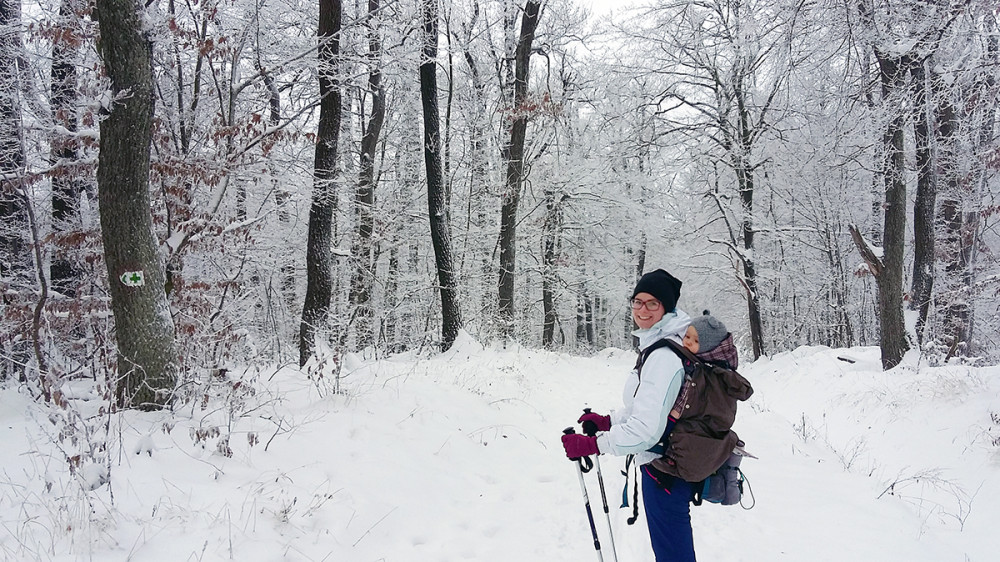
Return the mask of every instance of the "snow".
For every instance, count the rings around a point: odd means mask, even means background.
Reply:
[[[76,387],[69,410],[52,413],[12,384],[0,390],[0,519],[0,558],[11,560],[264,560],[478,560],[596,560],[574,465],[564,458],[558,436],[588,406],[601,413],[620,404],[621,385],[635,358],[632,352],[608,348],[588,358],[523,348],[484,346],[464,332],[451,351],[427,358],[406,354],[375,360],[353,355],[344,359],[339,394],[331,392],[333,374],[279,367],[219,383],[230,390],[167,413],[126,412],[112,417],[105,440],[112,451],[108,463],[94,464],[86,454],[99,435],[58,438],[59,420],[93,419],[97,395]],[[1000,367],[928,367],[913,353],[897,369],[881,372],[878,348],[833,349],[809,347],[746,364],[742,370],[757,391],[740,409],[736,429],[758,459],[742,462],[757,504],[750,510],[712,505],[692,507],[696,547],[701,560],[987,561],[997,559],[1000,539],[994,529],[1000,500]],[[653,561],[642,517],[634,527],[624,523],[631,511],[618,509],[622,486],[621,459],[601,456],[619,561]],[[595,473],[585,475],[604,550],[609,548]],[[71,471],[65,458],[83,452],[80,466]]]

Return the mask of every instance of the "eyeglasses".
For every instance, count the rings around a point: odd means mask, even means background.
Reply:
[[[646,300],[644,301],[640,299],[634,298],[630,300],[632,310],[640,310],[644,305],[649,312],[654,312],[660,309],[661,305],[660,301],[653,299]]]

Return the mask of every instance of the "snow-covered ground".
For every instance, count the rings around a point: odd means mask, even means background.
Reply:
[[[562,429],[573,424],[584,406],[601,412],[620,405],[621,384],[635,357],[630,351],[606,350],[588,358],[526,349],[486,349],[466,336],[448,353],[427,358],[400,355],[378,361],[346,360],[340,395],[330,392],[331,380],[315,381],[291,367],[264,372],[232,382],[228,399],[214,395],[171,414],[128,412],[97,432],[85,417],[98,406],[85,389],[70,389],[72,407],[54,416],[13,386],[0,389],[0,557],[6,560],[280,561],[596,560],[574,465],[564,458],[559,439]],[[915,355],[889,373],[880,372],[877,348],[804,348],[747,365],[741,370],[757,391],[741,408],[736,428],[758,460],[743,461],[757,504],[750,510],[710,505],[692,508],[696,547],[701,561],[993,561],[1000,557],[1000,368],[919,366]],[[618,509],[622,492],[621,459],[601,456],[619,561],[653,561],[643,521],[628,527],[629,510]],[[109,435],[111,463],[88,465],[86,453],[71,473],[67,459],[103,441]],[[609,548],[595,473],[586,477],[605,552]],[[72,423],[93,433],[66,432],[61,442],[56,432]]]

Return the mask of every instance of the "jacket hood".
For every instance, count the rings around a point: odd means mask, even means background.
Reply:
[[[631,333],[639,339],[639,349],[644,350],[655,342],[668,337],[674,339],[678,342],[682,340],[684,334],[690,324],[691,320],[690,316],[680,309],[676,309],[672,312],[666,313],[661,320],[646,330],[636,330]]]

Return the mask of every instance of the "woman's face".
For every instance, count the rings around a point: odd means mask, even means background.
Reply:
[[[662,303],[650,294],[643,292],[639,292],[632,300],[632,313],[633,319],[638,328],[643,330],[648,329],[654,325],[662,319],[665,313]]]

